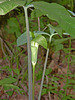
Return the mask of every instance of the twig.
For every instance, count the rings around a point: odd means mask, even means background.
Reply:
[[[44,31],[48,28],[46,27],[42,30]]]
[[[38,16],[38,29],[40,32],[40,18]]]

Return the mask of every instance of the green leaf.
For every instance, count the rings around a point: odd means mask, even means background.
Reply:
[[[48,69],[46,69],[45,75],[47,75],[51,73],[52,71],[52,69],[50,68]]]
[[[26,42],[27,44],[27,35],[25,31],[22,35],[17,38],[17,46],[24,45]],[[33,36],[32,35],[34,32],[34,36],[36,37],[41,34],[51,36],[49,34],[41,31],[35,31],[32,33],[31,31],[30,33],[30,37],[31,41]],[[43,36],[42,35],[42,37],[43,37]],[[45,40],[46,42],[46,39]],[[38,44],[39,44],[39,43],[38,42]]]
[[[61,0],[60,4],[62,5],[66,5],[70,4],[70,1],[72,0]]]
[[[42,70],[39,70],[37,74],[36,72],[36,79],[37,81],[41,79],[42,77]],[[41,69],[41,66],[40,67]]]
[[[28,6],[30,2],[34,0],[27,0],[27,4]]]
[[[58,50],[63,50],[64,46],[61,44],[57,45],[55,45],[54,49],[55,47],[55,52],[60,51]]]
[[[49,28],[51,28],[55,30],[55,32],[57,32],[61,37],[62,35],[63,32],[61,31],[63,31],[61,27],[59,25],[57,26],[53,26],[50,24],[48,24]]]
[[[40,10],[36,9],[34,9],[31,14],[31,18],[39,17],[43,15],[43,14]]]
[[[19,6],[23,6],[25,4],[25,0],[7,0],[1,3],[0,4],[0,15],[4,15],[14,9]]]
[[[13,70],[15,71],[14,72],[18,75],[20,74],[19,69],[17,68]]]
[[[5,66],[1,68],[4,69],[5,69],[10,72],[12,71],[12,68],[8,67],[10,66]]]
[[[70,16],[70,15],[66,9],[62,6],[58,4],[54,3],[48,3],[41,1],[39,2],[33,2],[35,8],[40,10],[43,14],[44,15],[45,15],[49,18],[58,22],[61,28],[72,36],[75,37],[75,18]]]
[[[58,81],[59,79],[60,78],[54,77],[52,77],[52,81]],[[56,85],[57,85],[57,84],[56,83]]]
[[[7,91],[6,93],[10,96],[14,95],[13,94],[13,91]]]
[[[5,0],[0,0],[0,3],[7,1]]]
[[[27,44],[27,35],[25,31],[22,35],[17,38],[17,46],[24,45],[26,42]]]
[[[32,40],[33,41],[44,47],[46,50],[47,48],[47,41],[45,37],[41,35],[38,35],[37,37]]]
[[[53,28],[49,27],[50,33],[51,35],[54,34],[55,30]]]
[[[17,46],[24,45],[26,42],[27,44],[27,33],[25,32],[17,38]],[[30,34],[30,38],[32,41],[33,33],[34,32],[29,32]]]
[[[3,84],[4,89],[7,90],[12,88],[15,89],[19,89],[20,91],[20,88],[19,87],[12,84]]]
[[[41,95],[47,94],[48,93],[48,89],[42,89],[42,94]]]
[[[6,30],[7,32],[11,34],[11,33],[15,33],[17,38],[21,35],[20,28],[20,26],[16,18],[12,17],[13,18],[8,19],[9,30],[7,27]]]
[[[63,39],[58,39],[54,41],[54,44],[57,45],[63,43],[63,42],[68,40],[73,38],[61,38]]]
[[[75,74],[68,74],[71,78],[75,78]]]
[[[65,96],[65,95],[60,99],[65,100],[75,100],[75,99],[74,99],[69,95]]]
[[[12,77],[7,77],[9,78],[5,78],[2,80],[0,80],[0,85],[9,84],[13,83],[17,81],[18,80]]]

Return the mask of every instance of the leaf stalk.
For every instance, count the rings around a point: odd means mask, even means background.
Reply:
[[[30,40],[29,27],[28,17],[27,10],[28,7],[23,6],[25,14],[26,24],[27,38],[27,42],[28,56],[28,80],[29,94],[29,100],[32,100],[32,71],[31,58],[31,45]]]

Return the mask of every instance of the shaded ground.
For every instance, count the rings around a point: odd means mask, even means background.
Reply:
[[[42,96],[41,100],[49,100],[49,92],[47,91],[50,87],[49,86],[55,87],[55,86],[54,82],[55,83],[57,84],[57,88],[52,89],[50,92],[52,100],[60,100],[58,99],[62,100],[61,97],[63,97],[64,90],[65,91],[63,87],[67,85],[66,82],[68,66],[68,58],[66,56],[68,55],[62,50],[59,51],[55,53],[50,54],[52,53],[50,53],[48,60],[47,72],[45,73],[47,74],[45,79],[44,84],[45,85],[47,85],[46,87],[44,86],[44,88],[42,89],[46,89],[46,93],[45,91],[44,93],[45,90],[43,90],[43,96]],[[24,89],[24,93],[21,94],[20,92],[15,92],[12,88],[11,90],[7,89],[9,90],[4,90],[4,87],[2,86],[0,86],[0,100],[28,100],[28,93],[27,86],[28,88],[27,73],[27,52],[25,49],[24,54],[25,52],[26,56],[22,55],[18,56],[20,57],[19,62],[20,60],[19,67],[20,71],[20,75],[17,76],[19,77],[15,77],[18,79],[18,83],[15,83],[15,85],[19,86],[23,91]],[[41,54],[39,49],[39,53],[38,58],[38,63],[36,67],[36,72],[35,70],[36,75],[35,80],[36,78],[35,87],[35,100],[37,100],[40,87],[41,78],[43,67],[46,51],[42,49],[43,54]],[[71,95],[75,96],[75,92],[74,88],[72,88],[75,86],[75,77],[73,76],[72,78],[72,74],[73,75],[75,75],[75,63],[73,63],[69,65],[70,72],[71,70],[69,77],[68,75],[68,80],[71,80],[71,78],[74,82],[70,82],[71,86],[72,87],[67,86],[66,94],[67,96]],[[10,62],[9,60],[9,64],[7,59],[4,60],[2,57],[0,60],[0,80],[2,80],[4,78],[9,76],[10,75],[10,73],[7,69],[3,69],[4,66],[10,66]],[[16,69],[17,65],[16,66],[16,62],[14,63],[12,63],[12,69],[14,69]],[[13,91],[12,95],[11,96],[6,93],[9,91]],[[75,41],[73,41],[72,46],[72,48],[75,48]],[[14,77],[15,74],[16,76],[16,73],[12,70],[12,74],[11,75]],[[49,72],[48,71],[51,67],[52,70],[51,73]],[[74,100],[75,97],[72,97],[72,99],[66,99],[69,100]],[[74,54],[74,51],[69,52],[72,54]],[[52,91],[55,90],[59,92],[57,93],[53,93],[56,91]],[[60,96],[60,94],[59,91],[63,91],[63,94],[62,92]],[[70,56],[70,62],[72,58]],[[58,78],[54,80],[53,78],[57,77],[55,78]],[[21,76],[24,76],[24,78],[23,80],[23,77]],[[26,74],[25,73],[25,77],[24,74],[25,72]],[[73,84],[73,87],[72,86]]]

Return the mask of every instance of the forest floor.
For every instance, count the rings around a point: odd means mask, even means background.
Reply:
[[[52,70],[51,73],[46,72],[48,73],[47,74],[45,78],[44,85],[54,85],[51,87],[56,87],[55,86],[55,84],[52,84],[52,80],[55,76],[57,79],[53,81],[59,85],[57,86],[56,90],[55,88],[53,89],[57,91],[60,92],[62,90],[64,91],[63,87],[67,85],[66,84],[65,82],[67,77],[66,75],[68,71],[68,60],[66,56],[68,55],[62,50],[59,51],[55,53],[53,52],[52,54],[51,49],[49,55],[48,59],[48,63],[47,67],[48,71],[51,67]],[[20,73],[17,78],[18,82],[19,83],[14,83],[14,85],[16,85],[25,91],[21,94],[22,93],[14,91],[14,89],[11,89],[5,90],[3,86],[0,86],[0,100],[28,100],[28,86],[27,69],[27,49],[26,51],[27,47],[25,46],[20,47],[25,50],[23,54],[19,56],[19,65]],[[40,48],[38,54],[38,61],[35,72],[36,73],[35,82],[35,100],[37,100],[40,88],[41,79],[42,71],[43,73],[43,68],[46,52],[47,51],[42,48]],[[2,68],[5,66],[10,66],[10,61],[12,60],[8,60],[6,57],[4,58],[2,50],[0,48],[0,80],[1,80],[8,77],[8,76],[12,75],[14,78],[14,75],[18,76],[17,75],[13,70],[16,69],[17,65],[16,62],[13,62],[11,66],[12,66],[12,70],[11,72],[5,69]],[[51,97],[51,100],[58,100],[62,100],[61,98],[62,94],[60,95],[56,94],[58,93],[53,93],[53,90],[49,92],[47,90],[46,88],[46,92],[42,95],[41,100],[49,100],[49,93]],[[68,89],[68,85],[66,89],[66,94],[67,96],[72,95],[74,96],[72,99],[66,99],[67,100],[75,100],[75,89],[74,91],[75,88],[73,88],[72,85],[75,87],[75,77],[68,76],[68,80],[74,80],[74,83],[70,83],[71,85],[70,89],[69,87]],[[69,68],[70,72],[71,75],[75,75],[75,63],[71,63],[73,64],[69,64]],[[72,44],[72,48],[74,48],[75,50],[75,41],[73,41]],[[69,53],[74,54],[75,51],[72,51]],[[13,91],[12,93],[8,95],[8,90],[9,92]],[[72,58],[70,56],[70,62]],[[41,53],[40,50],[40,49],[42,49]],[[24,78],[23,80],[23,77],[21,76],[24,76]],[[9,55],[10,57],[12,56],[10,55]],[[25,72],[26,74],[25,73],[25,77],[24,74]],[[62,76],[64,77],[59,77]],[[24,54],[25,52],[25,56]],[[64,100],[65,100],[64,98],[63,100]],[[44,88],[45,90],[45,87]],[[58,98],[59,96],[59,99]]]

